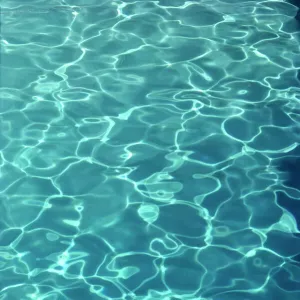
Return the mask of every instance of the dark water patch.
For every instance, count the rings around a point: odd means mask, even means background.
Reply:
[[[300,157],[289,157],[282,159],[279,164],[278,169],[281,173],[282,171],[285,176],[284,185],[293,188],[300,190]]]

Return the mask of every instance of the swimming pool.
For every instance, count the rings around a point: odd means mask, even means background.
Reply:
[[[300,159],[300,91],[299,82],[300,52],[299,48],[300,26],[295,18],[297,7],[284,1],[230,0],[185,1],[181,0],[142,1],[56,0],[50,2],[42,0],[4,0],[1,8],[0,171],[0,299],[19,300],[147,299],[152,300],[239,300],[300,299],[300,183],[299,179]]]

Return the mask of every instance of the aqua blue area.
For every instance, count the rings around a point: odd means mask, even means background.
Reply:
[[[300,300],[300,294],[300,23],[295,17],[298,10],[297,1],[219,0],[186,1],[182,0],[109,0],[3,0],[1,4],[0,107],[0,300],[290,300]]]

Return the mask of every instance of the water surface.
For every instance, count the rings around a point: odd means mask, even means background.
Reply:
[[[298,8],[283,1],[232,0],[88,1],[3,0],[1,6],[0,173],[0,300],[96,300],[101,299],[196,300],[300,300],[300,183],[299,179],[300,159],[299,23],[294,19]]]

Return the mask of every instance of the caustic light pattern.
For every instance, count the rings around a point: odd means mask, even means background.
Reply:
[[[295,18],[298,7],[284,1],[232,0],[208,0],[194,1],[172,0],[143,1],[139,0],[109,1],[89,0],[3,0],[1,4],[0,175],[0,300],[97,300],[101,299],[138,300],[300,300],[300,85],[300,24]]]

